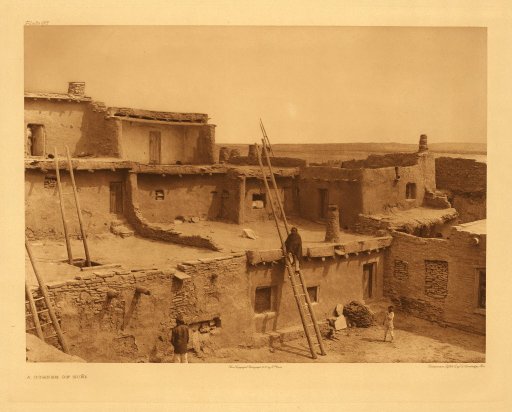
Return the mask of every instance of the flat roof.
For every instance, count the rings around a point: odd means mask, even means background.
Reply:
[[[455,230],[462,231],[474,234],[481,235],[485,235],[486,233],[486,219],[482,219],[477,221],[469,222],[455,226],[454,227]]]
[[[93,98],[86,96],[82,96],[64,93],[42,92],[25,92],[24,95],[25,98],[55,100],[59,101],[60,100],[79,102],[91,102]]]

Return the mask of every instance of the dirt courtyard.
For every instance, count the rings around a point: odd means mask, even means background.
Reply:
[[[234,348],[212,349],[201,358],[195,355],[189,356],[189,362],[218,363],[288,363],[320,362],[331,363],[480,363],[485,362],[485,336],[466,332],[451,328],[445,328],[397,311],[395,321],[395,342],[383,342],[383,326],[373,326],[369,328],[355,328],[338,331],[335,340],[324,339],[327,356],[319,356],[315,361],[311,358],[305,338],[295,340],[278,344],[273,348],[266,347],[256,348]]]

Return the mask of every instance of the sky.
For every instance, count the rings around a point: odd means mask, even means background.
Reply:
[[[448,142],[486,142],[487,82],[487,37],[485,28],[459,28],[248,26],[25,26],[25,91],[67,92],[67,81],[85,81],[87,95],[108,105],[154,110],[207,113],[216,127],[217,143],[253,143],[262,139],[258,120],[262,118],[272,143],[324,143],[379,142],[418,143],[419,134],[428,134],[429,143]]]

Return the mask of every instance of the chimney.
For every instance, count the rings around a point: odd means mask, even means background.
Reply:
[[[71,95],[79,97],[83,97],[85,94],[85,82],[69,82],[68,85],[68,94]]]
[[[339,220],[339,211],[337,205],[329,205],[328,208],[325,241],[328,242],[334,242],[336,243],[341,241],[340,233]]]
[[[250,146],[249,144],[248,158],[251,159],[257,159],[257,145],[253,144],[251,144]]]
[[[423,134],[421,136],[420,134],[419,146],[419,150],[417,150],[421,153],[422,152],[428,151],[427,139],[427,135]]]
[[[229,159],[230,155],[230,151],[229,148],[225,147],[221,147],[220,149],[219,156],[219,162],[222,163],[226,163]]]

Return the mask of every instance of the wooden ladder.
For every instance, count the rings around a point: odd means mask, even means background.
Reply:
[[[59,197],[59,202],[67,250],[68,262],[71,266],[73,263],[73,259],[71,246],[64,204],[63,195],[73,194],[75,202],[76,210],[80,227],[81,235],[84,247],[85,257],[85,264],[89,267],[92,265],[87,242],[87,238],[84,226],[78,195],[73,169],[72,163],[68,146],[66,146],[67,162],[73,191],[69,193],[64,193],[62,189],[57,148],[54,148],[54,157],[56,174]]]
[[[301,270],[295,271],[295,270],[286,250],[285,242],[280,228],[279,221],[272,194],[270,190],[267,176],[262,161],[258,145],[256,143],[256,149],[259,164],[266,190],[269,195],[269,199],[275,223],[280,240],[286,268],[303,327],[310,350],[313,359],[317,359],[317,351],[314,345],[318,345],[321,355],[326,355],[321,334],[311,302],[304,277]],[[268,141],[261,122],[262,131],[264,135],[262,142],[263,151],[265,155],[270,175],[270,180],[273,186],[275,196],[284,225],[286,236],[290,233],[288,224],[282,203],[280,197],[266,146]],[[316,344],[313,340],[313,333],[316,337]]]
[[[61,329],[59,320],[54,311],[45,282],[35,264],[35,260],[33,256],[31,248],[27,238],[25,236],[25,246],[41,293],[40,297],[34,298],[26,279],[25,283],[26,301],[25,300],[26,310],[26,331],[30,333],[35,330],[37,335],[41,340],[45,341],[56,337],[64,353],[69,353],[68,346]],[[51,328],[54,332],[47,332]]]

